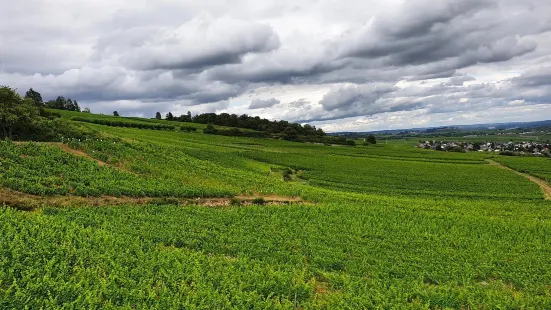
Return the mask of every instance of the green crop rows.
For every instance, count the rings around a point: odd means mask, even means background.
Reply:
[[[496,161],[511,168],[521,172],[527,173],[545,180],[548,182],[551,182],[551,160],[544,158],[537,158],[514,156],[501,156],[495,159]]]
[[[0,142],[0,184],[5,188],[29,194],[45,196],[220,197],[272,195],[302,197],[308,203],[217,207],[160,205],[143,205],[54,208],[47,205],[30,213],[0,206],[0,309],[88,309],[100,308],[135,309],[492,309],[551,309],[551,203],[545,199],[539,187],[520,175],[484,162],[488,157],[507,166],[551,181],[551,160],[541,158],[509,157],[476,153],[450,153],[416,149],[410,141],[355,147],[338,147],[264,139],[207,135],[197,132],[162,131],[106,126],[87,121],[81,124],[100,133],[101,137],[85,140],[66,140],[62,144]],[[172,126],[168,121],[123,119],[128,122]],[[89,115],[82,117],[110,122],[121,118]],[[64,117],[74,117],[74,113],[63,112]]]

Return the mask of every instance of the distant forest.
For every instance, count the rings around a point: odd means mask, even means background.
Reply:
[[[165,115],[165,120],[193,123],[205,124],[209,125],[203,132],[207,134],[223,135],[228,136],[241,136],[263,138],[281,138],[289,141],[318,143],[323,144],[333,144],[355,146],[355,141],[342,137],[328,136],[321,128],[317,128],[308,124],[303,125],[282,120],[280,121],[271,121],[267,119],[263,119],[257,116],[240,115],[224,113],[219,114],[213,113],[205,113],[192,116],[191,112],[177,117],[173,116],[171,112]],[[212,125],[231,127],[231,129],[216,129]],[[156,119],[162,119],[160,112],[156,112]],[[238,130],[243,129],[255,130],[250,132]]]
[[[222,114],[210,113],[199,114],[194,116],[192,116],[190,111],[187,114],[176,117],[169,112],[165,118],[165,120],[196,123],[248,129],[276,134],[283,133],[287,131],[300,136],[326,136],[326,134],[321,128],[317,128],[308,124],[303,125],[296,123],[292,123],[283,120],[279,121],[272,121],[258,117],[249,116],[245,114],[239,116],[235,114],[221,113]],[[155,115],[157,119],[161,119],[161,115],[159,112]]]

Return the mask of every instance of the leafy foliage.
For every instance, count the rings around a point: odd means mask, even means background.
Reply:
[[[55,100],[51,100],[45,103],[46,108],[54,109],[72,111],[80,112],[81,111],[77,101],[73,101],[72,99],[63,97],[64,96],[58,96]]]
[[[173,117],[171,113],[167,114],[166,120],[173,120],[185,122],[191,122],[205,124],[211,124],[221,126],[249,129],[274,134],[284,134],[285,131],[296,130],[296,135],[307,136],[326,136],[322,129],[317,129],[309,124],[303,125],[295,123],[290,123],[286,121],[272,121],[258,117],[254,117],[246,115],[239,116],[235,114],[221,113],[222,114],[209,113],[199,114],[192,117],[190,112],[187,113],[189,114],[178,117]]]
[[[34,104],[39,107],[43,107],[44,105],[44,103],[42,97],[40,93],[31,88],[26,92],[25,97],[26,98],[33,100]]]

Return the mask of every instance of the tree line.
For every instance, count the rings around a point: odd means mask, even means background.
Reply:
[[[31,87],[26,93],[24,98],[32,100],[36,106],[44,108],[56,109],[61,110],[74,111],[81,112],[81,109],[77,101],[70,98],[66,98],[62,96],[58,96],[55,100],[51,100],[44,102],[42,97],[40,93],[36,91]],[[89,112],[89,110],[85,109],[85,112]]]
[[[7,86],[0,86],[0,137],[16,140],[52,141],[56,140],[61,136],[83,137],[93,134],[88,130],[75,125],[60,119],[61,115],[49,112],[44,109],[47,105],[42,101],[42,96],[31,88],[26,93],[23,98],[13,89]],[[66,100],[61,97],[63,100],[55,100],[57,105],[63,103],[63,109],[77,109],[78,105],[75,101]]]
[[[238,128],[248,129],[265,132],[272,134],[283,134],[286,132],[293,136],[295,131],[297,136],[326,136],[326,134],[321,128],[317,128],[308,124],[303,125],[282,120],[280,121],[264,119],[257,116],[240,115],[224,113],[219,114],[213,113],[209,113],[199,114],[192,116],[190,111],[186,114],[176,117],[170,112],[166,114],[165,119],[171,121],[188,122]],[[161,113],[157,111],[155,119],[162,119]]]

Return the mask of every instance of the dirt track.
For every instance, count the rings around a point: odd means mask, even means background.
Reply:
[[[107,196],[93,197],[67,196],[38,196],[15,191],[5,188],[0,188],[0,205],[4,205],[23,210],[30,211],[44,206],[57,207],[96,206],[138,205],[155,204],[186,205],[195,205],[209,207],[242,206],[257,204],[272,205],[286,205],[294,203],[305,204],[313,204],[305,201],[298,197],[270,196],[240,196],[224,198],[180,198],[162,197],[158,198],[146,197],[117,197]],[[254,201],[260,198],[264,200],[261,202]]]
[[[71,154],[76,155],[74,156],[84,157],[97,163],[101,166],[105,166],[107,164],[104,162],[99,160],[92,157],[88,154],[82,151],[70,148],[67,144],[56,142],[50,142],[52,143],[48,143],[48,144],[59,147],[60,148],[64,151]]]
[[[551,200],[551,186],[545,181],[541,179],[525,173],[520,172],[508,167],[501,164],[495,161],[491,160],[485,160],[491,165],[496,166],[506,170],[512,171],[518,175],[522,176],[526,178],[532,182],[540,186],[544,194],[544,196],[546,200]]]

